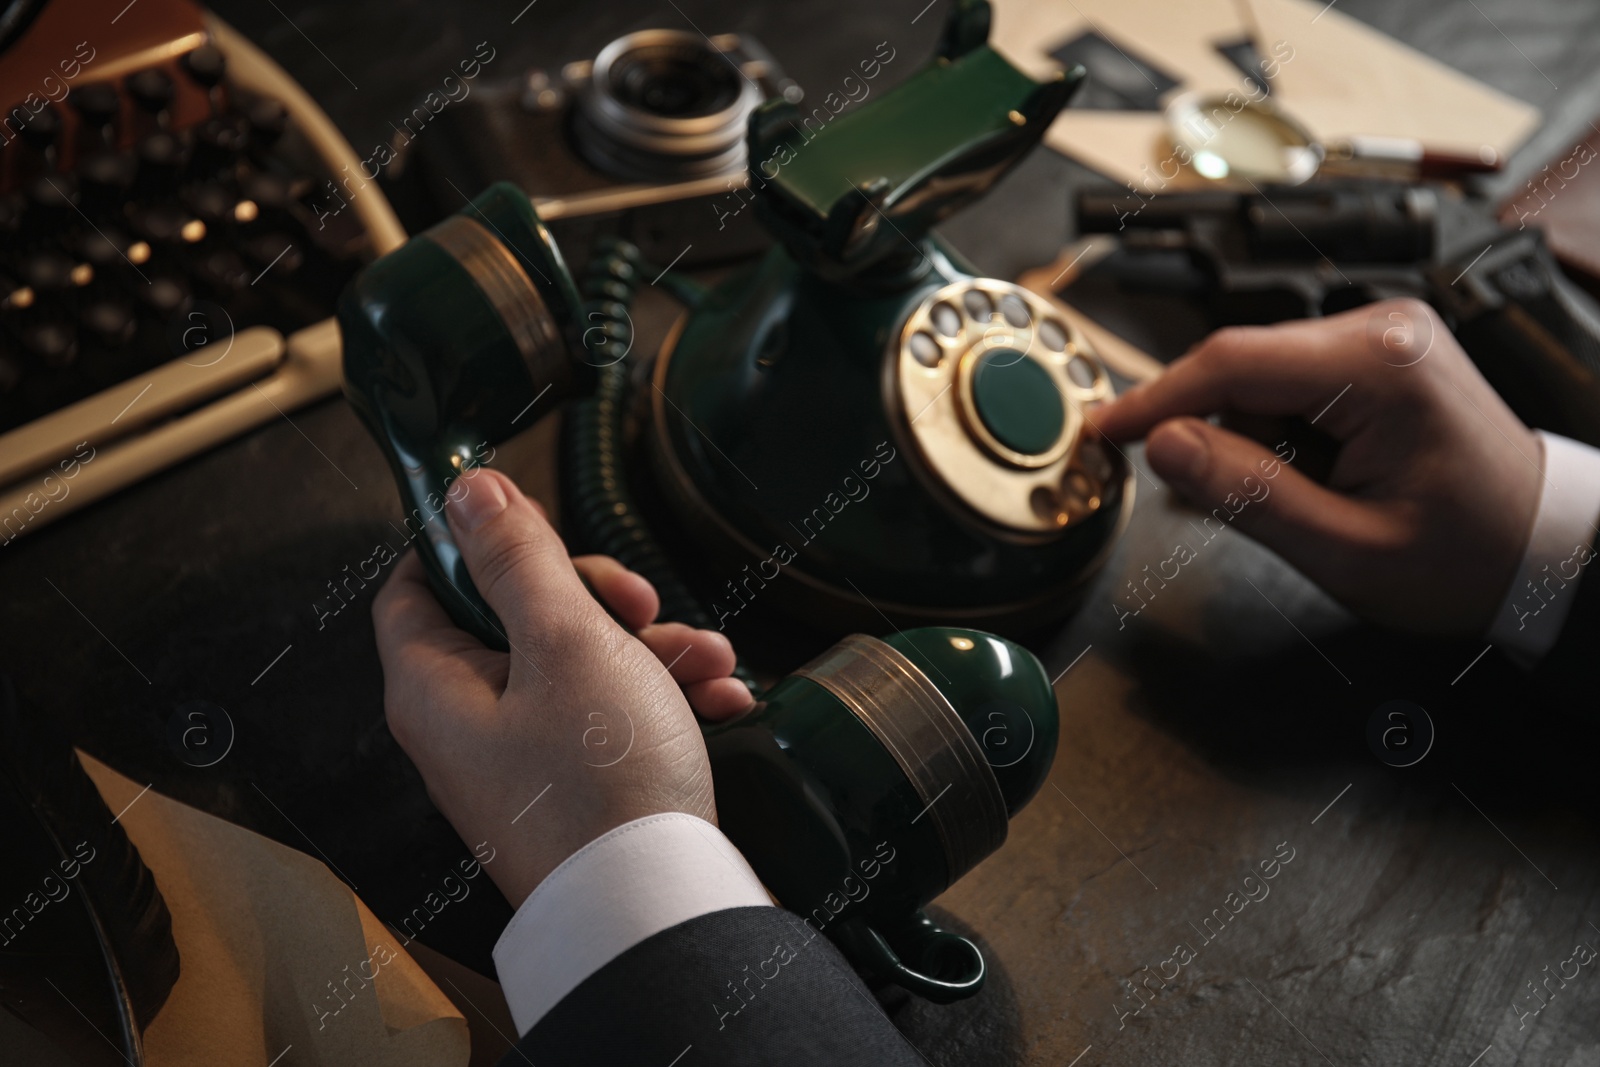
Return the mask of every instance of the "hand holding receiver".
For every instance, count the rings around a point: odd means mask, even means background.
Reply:
[[[1037,659],[1013,642],[971,630],[929,627],[878,639],[855,634],[773,687],[752,710],[744,684],[731,676],[734,654],[723,635],[653,622],[659,602],[649,583],[604,556],[571,560],[537,507],[500,473],[483,468],[462,477],[445,513],[464,568],[503,627],[511,650],[495,651],[456,627],[429,591],[419,556],[406,556],[380,592],[373,608],[390,730],[419,769],[434,801],[463,838],[495,848],[492,876],[509,901],[518,905],[566,858],[616,826],[659,812],[684,811],[722,826],[778,900],[834,940],[867,973],[943,1003],[980,989],[987,969],[976,945],[930,922],[920,909],[1004,842],[1008,821],[1041,787],[1054,758],[1058,729],[1054,694]],[[708,721],[704,741],[690,706]]]
[[[1525,551],[1544,482],[1542,444],[1490,387],[1431,308],[1416,299],[1381,302],[1325,319],[1220,330],[1172,365],[1164,376],[1131,390],[1092,416],[1100,432],[1113,442],[1148,437],[1147,458],[1157,473],[1202,510],[1225,509],[1231,520],[1360,615],[1401,629],[1447,636],[1484,633]],[[1324,486],[1290,465],[1296,449],[1288,440],[1270,448],[1203,420],[1217,412],[1306,418],[1337,440],[1340,449]]]
[[[373,615],[385,680],[385,711],[391,731],[421,772],[431,797],[466,842],[487,841],[500,857],[486,868],[512,905],[520,904],[555,866],[590,841],[620,824],[659,812],[682,811],[716,823],[709,764],[691,704],[703,715],[725,717],[749,706],[748,691],[729,675],[735,658],[726,637],[676,624],[654,625],[656,595],[644,579],[599,556],[569,560],[564,546],[534,504],[504,475],[484,468],[460,479],[466,488],[444,508],[460,559],[509,639],[510,652],[493,650],[455,626],[429,591],[418,555],[406,556],[373,603]],[[586,580],[616,618],[588,593]]]

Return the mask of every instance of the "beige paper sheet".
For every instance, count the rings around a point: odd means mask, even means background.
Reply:
[[[1272,100],[1326,142],[1356,135],[1412,137],[1438,149],[1475,153],[1485,144],[1509,156],[1538,126],[1539,110],[1488,87],[1322,3],[1301,0],[996,0],[992,39],[999,50],[1028,74],[1040,78],[1059,66],[1048,52],[1070,38],[1091,29],[1181,82],[1165,99],[1189,90],[1218,94],[1243,87],[1242,75],[1214,49],[1213,45],[1250,36],[1263,58],[1293,54],[1279,66]],[[1166,186],[1149,180],[1171,153],[1158,112],[1067,111],[1056,120],[1045,138],[1048,146],[1140,191],[1159,191]],[[1184,172],[1170,186],[1204,185],[1204,180]]]
[[[1324,140],[1359,135],[1413,137],[1437,149],[1474,153],[1484,144],[1508,156],[1535,130],[1540,118],[1538,109],[1500,92],[1331,8],[1304,0],[1240,0],[1251,8],[1259,42],[1287,41],[1295,50],[1294,60],[1283,65],[1276,90],[1298,118]]]
[[[143,1036],[149,1064],[159,1067],[464,1067],[470,1054],[467,1022],[363,903],[318,860],[148,790],[80,752],[86,770],[151,869],[168,905],[181,958],[180,977],[169,999]]]
[[[1091,29],[1129,53],[1197,90],[1224,92],[1239,85],[1241,73],[1212,48],[1212,42],[1235,40],[1250,35],[1250,28],[1233,0],[993,0],[994,20],[990,42],[1023,71],[1039,79],[1060,67],[1049,55],[1051,49]]]

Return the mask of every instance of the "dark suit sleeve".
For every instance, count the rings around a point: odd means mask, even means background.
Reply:
[[[499,1067],[629,1063],[651,1067],[723,1065],[774,1067],[909,1067],[926,1063],[896,1029],[831,942],[793,914],[776,907],[749,907],[713,912],[668,929],[636,945],[587,978],[534,1026]]]

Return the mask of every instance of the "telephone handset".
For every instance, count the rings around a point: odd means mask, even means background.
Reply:
[[[1064,612],[1069,590],[1099,565],[1132,500],[1126,474],[1084,431],[1083,403],[1109,393],[1107,374],[1087,346],[1048,306],[1012,284],[974,276],[927,228],[985,190],[1036,143],[1083,73],[1035,84],[987,47],[988,3],[959,0],[934,60],[899,88],[822,126],[777,100],[750,121],[751,184],[759,218],[783,243],[714,292],[645,265],[628,245],[608,244],[579,289],[525,194],[504,183],[362,271],[339,300],[346,394],[387,455],[406,509],[424,526],[419,549],[432,585],[454,620],[493,647],[507,647],[499,622],[474,588],[442,514],[457,480],[494,444],[571,398],[563,428],[563,508],[569,541],[618,556],[661,589],[665,616],[705,626],[711,618],[672,563],[652,536],[640,505],[709,546],[701,572],[763,557],[776,602],[843,632],[852,620],[1029,622]],[[1018,643],[980,631],[935,624],[878,639],[854,633],[765,692],[752,713],[704,731],[725,830],[777,898],[827,935],[868,975],[943,1002],[976,992],[986,969],[976,946],[930,922],[920,909],[1005,840],[1008,819],[1042,786],[1055,754],[1058,723],[1053,691],[1039,661]],[[689,307],[653,368],[642,472],[624,447],[624,412],[639,405],[629,367],[628,300],[652,274]],[[815,499],[824,502],[800,523],[829,527],[785,554],[765,548]],[[767,494],[732,483],[758,469]],[[874,478],[870,495],[853,493],[843,479]],[[842,483],[852,510],[834,506]]]

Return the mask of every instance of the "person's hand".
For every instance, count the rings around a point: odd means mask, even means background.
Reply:
[[[728,718],[751,704],[749,691],[733,677],[734,653],[725,636],[676,624],[654,624],[659,602],[651,583],[605,556],[572,560],[536,505],[501,473],[479,468],[461,499],[447,504],[446,515],[474,582],[502,622],[512,651],[495,652],[453,625],[427,585],[420,561],[413,552],[399,563],[373,603],[373,616],[385,683],[385,712],[391,732],[418,768],[436,805],[469,845],[487,840],[496,853],[485,869],[515,907],[563,860],[611,828],[650,814],[678,811],[716,822],[709,763],[691,705],[707,718]],[[629,629],[612,619],[579,580],[580,573]]]
[[[1432,310],[1419,301],[1389,301],[1319,320],[1220,330],[1173,364],[1162,377],[1138,386],[1090,416],[1102,434],[1114,442],[1147,436],[1146,456],[1152,468],[1180,494],[1207,511],[1238,512],[1232,523],[1270,548],[1352,610],[1374,621],[1418,632],[1455,635],[1480,634],[1488,627],[1525,549],[1542,492],[1542,444],[1491,389]],[[1307,418],[1341,444],[1326,487],[1277,460],[1288,456],[1202,420],[1224,411]]]

